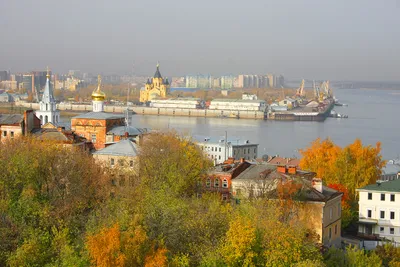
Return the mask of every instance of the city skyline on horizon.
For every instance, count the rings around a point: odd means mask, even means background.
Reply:
[[[181,0],[142,2],[117,1],[100,3],[96,1],[69,1],[68,5],[48,0],[38,2],[22,1],[4,1],[0,3],[1,10],[8,10],[0,17],[2,42],[0,69],[26,72],[41,66],[52,65],[55,72],[66,72],[72,68],[94,73],[131,73],[134,65],[136,74],[147,76],[154,72],[155,64],[160,61],[165,76],[180,76],[192,73],[209,73],[214,75],[233,74],[265,74],[270,72],[294,79],[308,78],[338,80],[383,81],[399,81],[397,71],[400,67],[400,55],[396,52],[400,42],[395,25],[400,25],[400,17],[396,15],[400,4],[394,0],[382,2],[356,0],[349,2],[343,0],[323,3],[316,0],[286,1],[271,0],[267,1],[253,0],[244,4],[240,1],[217,1],[205,0],[200,3],[192,3]]]

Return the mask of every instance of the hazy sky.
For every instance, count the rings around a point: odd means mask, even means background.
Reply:
[[[205,0],[198,1],[186,0],[96,0],[0,0],[0,69],[10,69],[14,71],[28,71],[34,69],[43,69],[48,65],[56,72],[64,72],[71,68],[94,73],[114,73],[131,72],[134,64],[136,74],[153,75],[156,62],[160,61],[162,74],[170,76],[193,73],[228,74],[250,73],[261,74],[269,72],[284,74],[289,79],[301,78],[359,80],[400,80],[400,1],[392,0]]]

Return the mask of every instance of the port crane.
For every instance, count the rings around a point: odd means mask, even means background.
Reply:
[[[303,97],[305,96],[304,84],[305,82],[303,78],[299,88],[296,90],[296,96]]]

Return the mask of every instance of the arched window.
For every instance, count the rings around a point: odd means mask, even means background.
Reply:
[[[46,114],[45,119],[45,123],[48,123],[48,116]]]
[[[206,183],[206,187],[209,188],[210,188],[211,184],[211,179],[209,178],[207,178]]]
[[[48,111],[48,104],[46,104],[46,111]]]
[[[40,119],[43,124],[43,117],[44,116],[40,115]]]
[[[215,178],[214,183],[214,187],[218,188],[220,184],[220,179],[219,178]]]
[[[227,179],[223,179],[222,187],[224,188],[228,188],[228,180]]]

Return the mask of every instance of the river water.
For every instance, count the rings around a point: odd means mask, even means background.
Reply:
[[[382,154],[385,159],[397,158],[400,153],[400,90],[372,90],[350,89],[336,89],[335,96],[342,102],[349,105],[345,107],[334,107],[338,113],[349,115],[348,119],[327,118],[326,122],[303,122],[269,121],[225,118],[203,118],[160,116],[154,116],[132,115],[132,125],[138,127],[145,127],[153,129],[174,129],[184,134],[223,137],[226,130],[228,136],[248,140],[252,143],[259,143],[259,157],[264,154],[271,155],[279,155],[288,157],[299,156],[298,150],[306,147],[314,140],[319,137],[324,138],[330,137],[337,144],[343,146],[353,142],[356,138],[360,138],[365,145],[375,145],[379,140],[382,144]]]
[[[224,118],[204,118],[142,115],[133,115],[131,124],[136,127],[159,130],[174,129],[184,134],[191,135],[200,135],[218,137],[223,137],[227,131],[228,138],[238,138],[259,144],[259,157],[265,154],[270,155],[278,155],[288,157],[299,156],[298,150],[309,146],[311,142],[317,138],[331,138],[337,145],[344,146],[350,144],[357,138],[361,139],[364,145],[375,145],[379,140],[382,144],[382,154],[385,159],[398,158],[400,153],[400,90],[372,90],[350,89],[335,89],[334,94],[341,102],[349,105],[345,107],[334,107],[338,113],[348,115],[348,119],[327,118],[324,122],[302,122],[280,121],[270,121]],[[70,124],[70,118],[62,118],[66,124]]]

